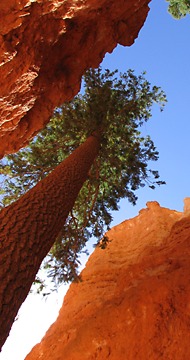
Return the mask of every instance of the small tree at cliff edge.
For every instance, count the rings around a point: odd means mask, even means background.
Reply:
[[[168,11],[174,18],[179,19],[180,19],[188,14],[190,14],[190,0],[167,0],[169,3]]]

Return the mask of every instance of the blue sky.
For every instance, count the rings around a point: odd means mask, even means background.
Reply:
[[[167,95],[168,102],[164,110],[161,114],[158,108],[154,109],[152,119],[144,126],[143,131],[151,135],[160,154],[159,161],[155,163],[155,168],[159,170],[162,179],[166,181],[167,185],[159,187],[155,190],[144,188],[137,192],[139,198],[136,206],[130,205],[127,200],[122,200],[120,211],[114,214],[113,224],[117,224],[126,219],[137,215],[139,210],[144,207],[147,201],[156,200],[162,206],[181,211],[183,210],[183,198],[190,196],[190,169],[189,165],[190,139],[189,107],[190,101],[190,74],[189,70],[190,56],[189,36],[190,32],[190,16],[180,20],[175,20],[167,12],[167,4],[165,0],[153,0],[150,5],[151,9],[147,20],[134,45],[127,47],[118,46],[113,53],[106,56],[102,64],[102,68],[117,69],[123,72],[130,68],[134,69],[137,74],[145,70],[147,71],[147,79],[154,85],[161,86]],[[54,294],[45,302],[39,297],[30,296],[20,312],[19,320],[15,324],[11,335],[0,356],[0,360],[23,360],[30,349],[40,338],[55,318],[61,303],[65,289],[61,288],[60,294]]]
[[[175,20],[168,14],[167,9],[168,4],[163,0],[154,0],[150,5],[150,10],[148,18],[137,39],[131,47],[123,47],[119,46],[112,54],[106,55],[102,67],[113,69],[116,67],[125,72],[129,68],[134,69],[137,74],[145,70],[147,71],[146,78],[154,85],[161,86],[166,93],[168,101],[164,110],[161,114],[158,108],[154,109],[152,118],[144,127],[145,133],[150,134],[156,145],[160,155],[159,160],[153,165],[160,171],[161,179],[166,181],[167,185],[159,187],[155,190],[144,188],[137,192],[139,198],[135,207],[131,206],[125,199],[121,203],[121,208],[118,214],[114,213],[114,224],[136,215],[141,208],[145,207],[146,201],[155,200],[162,206],[181,211],[183,210],[183,198],[190,196],[190,169],[189,164],[190,142],[190,123],[189,118],[190,88],[190,74],[189,69],[190,59],[189,34],[190,20],[189,16],[180,20]]]

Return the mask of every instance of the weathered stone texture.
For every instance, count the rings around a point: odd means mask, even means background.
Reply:
[[[36,345],[25,360],[56,360],[60,359],[69,360],[91,360],[95,359],[126,360],[179,360],[190,359],[190,260],[190,217],[187,213],[183,214],[175,211],[160,207],[158,203],[152,202],[147,204],[147,209],[141,210],[138,216],[111,229],[107,234],[110,241],[105,250],[97,248],[89,260],[85,269],[82,273],[83,282],[76,284],[72,284],[66,296],[61,310],[57,320],[50,328],[40,344]]]
[[[148,4],[150,0],[0,0],[0,157],[8,153],[16,151],[27,143],[48,121],[55,107],[72,98],[79,91],[81,78],[86,69],[99,66],[106,52],[111,52],[118,43],[124,45],[131,45],[134,41],[146,18],[148,11]]]

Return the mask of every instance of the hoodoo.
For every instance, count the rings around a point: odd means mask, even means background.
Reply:
[[[39,345],[38,343],[25,360],[56,360],[60,359],[69,360],[105,359],[116,360],[120,359],[137,360],[154,360],[163,359],[182,360],[190,358],[190,281],[190,246],[190,216],[189,212],[190,198],[185,200],[184,213],[160,207],[157,202],[149,202],[146,209],[141,210],[138,216],[112,228],[107,234],[109,241],[106,249],[96,248],[82,273],[82,282],[72,284],[66,296],[56,322],[49,329]]]
[[[145,21],[149,9],[148,4],[150,0],[67,0],[22,0],[18,1],[12,0],[0,1],[0,158],[9,153],[18,151],[21,147],[25,146],[36,133],[45,126],[52,114],[55,107],[68,100],[72,99],[79,90],[81,78],[87,68],[99,66],[106,52],[111,52],[119,44],[129,46],[133,43]]]

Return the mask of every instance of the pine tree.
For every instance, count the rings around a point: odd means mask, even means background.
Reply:
[[[79,255],[90,236],[95,236],[99,242],[105,230],[109,228],[112,219],[111,210],[118,210],[118,203],[120,199],[125,197],[135,205],[136,199],[135,190],[149,182],[149,187],[155,187],[148,177],[149,171],[156,180],[156,184],[160,184],[158,173],[147,170],[147,160],[157,160],[158,153],[149,137],[145,138],[141,137],[139,128],[142,120],[147,121],[150,116],[150,111],[153,101],[160,100],[162,107],[165,100],[165,94],[156,87],[151,89],[149,84],[145,79],[144,74],[138,77],[130,70],[118,80],[116,71],[112,73],[107,70],[104,75],[99,71],[90,70],[84,78],[84,94],[76,96],[73,101],[64,104],[56,110],[52,119],[45,129],[32,141],[28,147],[13,155],[8,156],[5,165],[1,164],[6,179],[2,191],[4,193],[3,206],[10,203],[31,188],[46,176],[77,147],[84,141],[93,130],[100,126],[103,132],[101,151],[92,168],[88,178],[79,195],[71,212],[56,241],[44,263],[44,267],[48,270],[48,274],[57,282],[69,281],[77,278],[77,267],[79,263]],[[44,282],[38,278],[39,288],[43,288]],[[100,114],[106,118],[101,121]]]
[[[100,239],[103,233],[105,225],[109,226],[112,219],[110,211],[118,209],[118,203],[121,198],[127,198],[135,205],[136,199],[135,191],[147,183],[152,188],[163,183],[159,178],[158,171],[147,168],[149,161],[157,161],[158,153],[150,137],[143,137],[140,130],[143,123],[151,117],[151,109],[154,102],[159,103],[162,109],[166,99],[165,95],[161,89],[155,86],[151,87],[150,83],[145,79],[144,74],[137,76],[130,70],[118,78],[117,71],[111,72],[107,69],[104,74],[99,70],[89,70],[84,77],[84,93],[75,97],[73,101],[66,103],[55,111],[51,121],[43,131],[36,137],[26,149],[22,149],[18,154],[8,156],[6,160],[2,162],[2,169],[5,179],[3,186],[4,196],[3,201],[4,205],[12,203],[1,210],[0,217],[0,223],[2,240],[0,249],[2,262],[1,270],[0,300],[1,318],[2,324],[0,334],[2,344],[5,340],[17,311],[24,300],[34,279],[44,257],[49,253],[48,265],[51,275],[60,281],[75,278],[78,254],[82,249],[88,238],[92,235]]]

